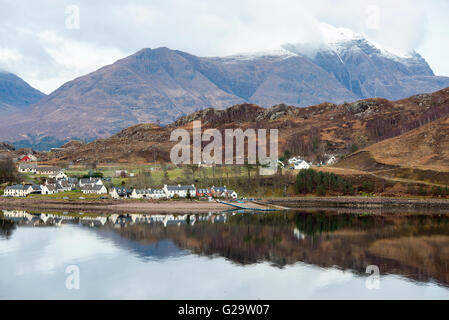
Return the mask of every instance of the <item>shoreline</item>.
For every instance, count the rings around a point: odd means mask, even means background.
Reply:
[[[149,201],[122,199],[124,200],[113,200],[109,199],[105,200],[51,200],[23,198],[0,198],[0,209],[30,209],[34,210],[38,209],[43,210],[61,210],[74,211],[83,210],[87,211],[122,212],[161,213],[207,213],[213,211],[218,212],[236,209],[231,206],[216,202],[202,201],[175,200],[165,201]],[[269,206],[249,202],[244,205],[250,209],[257,209],[266,208]]]
[[[356,208],[360,209],[403,208],[423,209],[427,208],[440,209],[445,209],[449,210],[449,199],[427,199],[405,198],[381,197],[364,197],[345,196],[341,197],[308,197],[276,198],[269,198],[262,201],[264,203],[274,205],[281,205],[291,209],[296,208],[316,208],[320,207],[333,208]]]
[[[47,199],[13,198],[0,197],[0,209],[57,210],[78,211],[131,212],[154,213],[201,213],[226,211],[239,209],[219,202],[179,200],[159,201],[132,200],[128,199],[114,200],[110,199],[100,200],[63,200]],[[296,197],[292,198],[286,197],[284,198],[270,198],[254,201],[248,201],[241,205],[251,210],[270,209],[284,210],[307,209],[371,209],[375,210],[382,209],[430,209],[449,210],[449,200],[445,199],[423,199],[401,198],[347,197]]]

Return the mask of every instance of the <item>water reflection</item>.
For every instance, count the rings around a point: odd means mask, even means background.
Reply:
[[[162,215],[128,214],[96,215],[84,213],[36,213],[14,210],[4,210],[0,222],[0,258],[8,256],[8,251],[1,251],[8,246],[3,241],[13,238],[15,233],[24,228],[53,226],[54,230],[68,225],[78,226],[92,233],[112,250],[118,248],[132,254],[143,262],[150,261],[164,262],[179,259],[189,260],[193,257],[223,258],[238,267],[273,265],[281,274],[298,265],[319,267],[321,271],[317,273],[318,286],[341,281],[353,280],[354,276],[366,276],[365,272],[367,265],[378,265],[382,275],[395,275],[420,283],[434,283],[446,288],[449,284],[449,217],[444,214],[411,213],[375,214],[328,212],[293,212],[265,213],[233,212],[202,215]],[[51,263],[45,262],[41,268],[51,270]],[[72,243],[64,249],[72,252],[76,244]],[[75,228],[65,232],[76,233]],[[201,268],[193,263],[193,268]],[[181,267],[185,270],[185,261]]]

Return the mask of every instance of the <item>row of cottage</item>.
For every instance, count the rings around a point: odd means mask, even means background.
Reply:
[[[203,189],[197,188],[193,185],[164,185],[163,189],[156,189],[152,188],[144,189],[130,189],[123,187],[114,187],[109,192],[110,196],[115,199],[125,198],[138,199],[158,199],[206,197],[229,198],[237,199],[238,194],[233,190],[229,190],[226,186],[220,187],[213,186],[211,189]],[[46,183],[42,185],[17,185],[5,187],[4,196],[17,197],[25,197],[31,194],[43,194],[48,195],[75,190],[79,190],[85,194],[108,194],[108,190],[104,184],[101,178],[88,178],[84,179],[70,178],[57,179],[55,183]]]
[[[233,190],[227,189],[227,186],[219,187],[214,186],[209,189],[205,189],[197,188],[193,185],[164,185],[163,189],[129,189],[122,187],[114,187],[110,192],[110,197],[117,199],[123,198],[140,199],[159,199],[182,198],[193,198],[197,197],[199,198],[203,197],[228,198],[236,199],[239,195]]]
[[[81,190],[85,194],[93,193],[96,194],[107,194],[108,192],[103,182],[100,178],[88,178],[84,179],[70,178],[66,176],[56,180],[56,182],[52,183],[45,182],[43,185],[38,185],[20,184],[6,187],[4,191],[4,196],[21,197],[25,197],[31,194],[43,194],[48,195],[75,190]]]

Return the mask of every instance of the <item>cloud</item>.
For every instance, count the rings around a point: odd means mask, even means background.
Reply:
[[[447,46],[447,35],[440,30],[449,30],[449,22],[441,17],[449,8],[445,0],[423,1],[375,1],[343,0],[336,3],[330,0],[315,1],[279,0],[235,0],[221,1],[199,0],[194,1],[180,0],[127,1],[109,0],[33,1],[0,0],[0,67],[15,73],[47,94],[69,80],[95,70],[146,47],[154,48],[164,46],[204,56],[226,55],[244,52],[269,50],[274,49],[287,42],[295,43],[316,42],[320,37],[317,25],[323,22],[339,27],[349,28],[396,52],[404,52],[416,49],[428,59],[437,72],[449,74],[449,64],[441,53],[434,52],[436,47]],[[67,28],[67,20],[73,18],[66,11],[70,4],[79,8],[79,29]]]

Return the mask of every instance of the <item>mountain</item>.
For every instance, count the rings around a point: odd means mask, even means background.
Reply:
[[[10,113],[21,110],[37,102],[46,95],[37,90],[32,87],[20,78],[17,76],[11,73],[0,71],[0,116],[4,116]]]
[[[371,43],[362,37],[344,29],[339,29],[327,26],[326,36],[319,46],[312,47],[302,44],[287,44],[277,51],[221,57],[198,57],[185,52],[165,48],[145,49],[89,74],[70,81],[23,112],[16,112],[0,119],[0,140],[10,142],[20,146],[36,146],[45,147],[58,146],[74,138],[86,141],[108,137],[124,128],[140,123],[149,122],[167,124],[183,116],[201,109],[210,108],[223,109],[234,104],[253,103],[265,108],[282,103],[302,107],[327,102],[335,103],[377,97],[393,100],[424,92],[431,92],[449,86],[449,78],[435,76],[426,61],[417,53],[402,56],[393,54]]]
[[[0,138],[8,141],[29,140],[37,143],[47,136],[59,141],[76,137],[80,139],[89,139],[97,137],[107,137],[130,125],[146,122],[154,122],[169,123],[182,116],[207,107],[221,108],[251,100],[266,106],[283,101],[301,105],[306,105],[319,101],[335,100],[339,101],[355,99],[354,95],[338,83],[335,78],[307,58],[294,55],[270,55],[248,60],[235,57],[227,58],[200,58],[186,53],[165,48],[154,49],[144,49],[131,56],[104,67],[97,71],[69,82],[33,106],[25,113],[16,113],[0,121]]]
[[[449,77],[436,77],[430,67],[422,56],[415,52],[400,55],[394,54],[370,42],[358,34],[343,28],[336,28],[326,24],[320,25],[323,36],[323,41],[317,45],[305,44],[287,44],[283,47],[293,53],[306,55],[316,64],[328,72],[334,75],[341,84],[361,99],[376,97],[380,97],[392,100],[404,98],[418,93],[434,91],[449,86]]]

